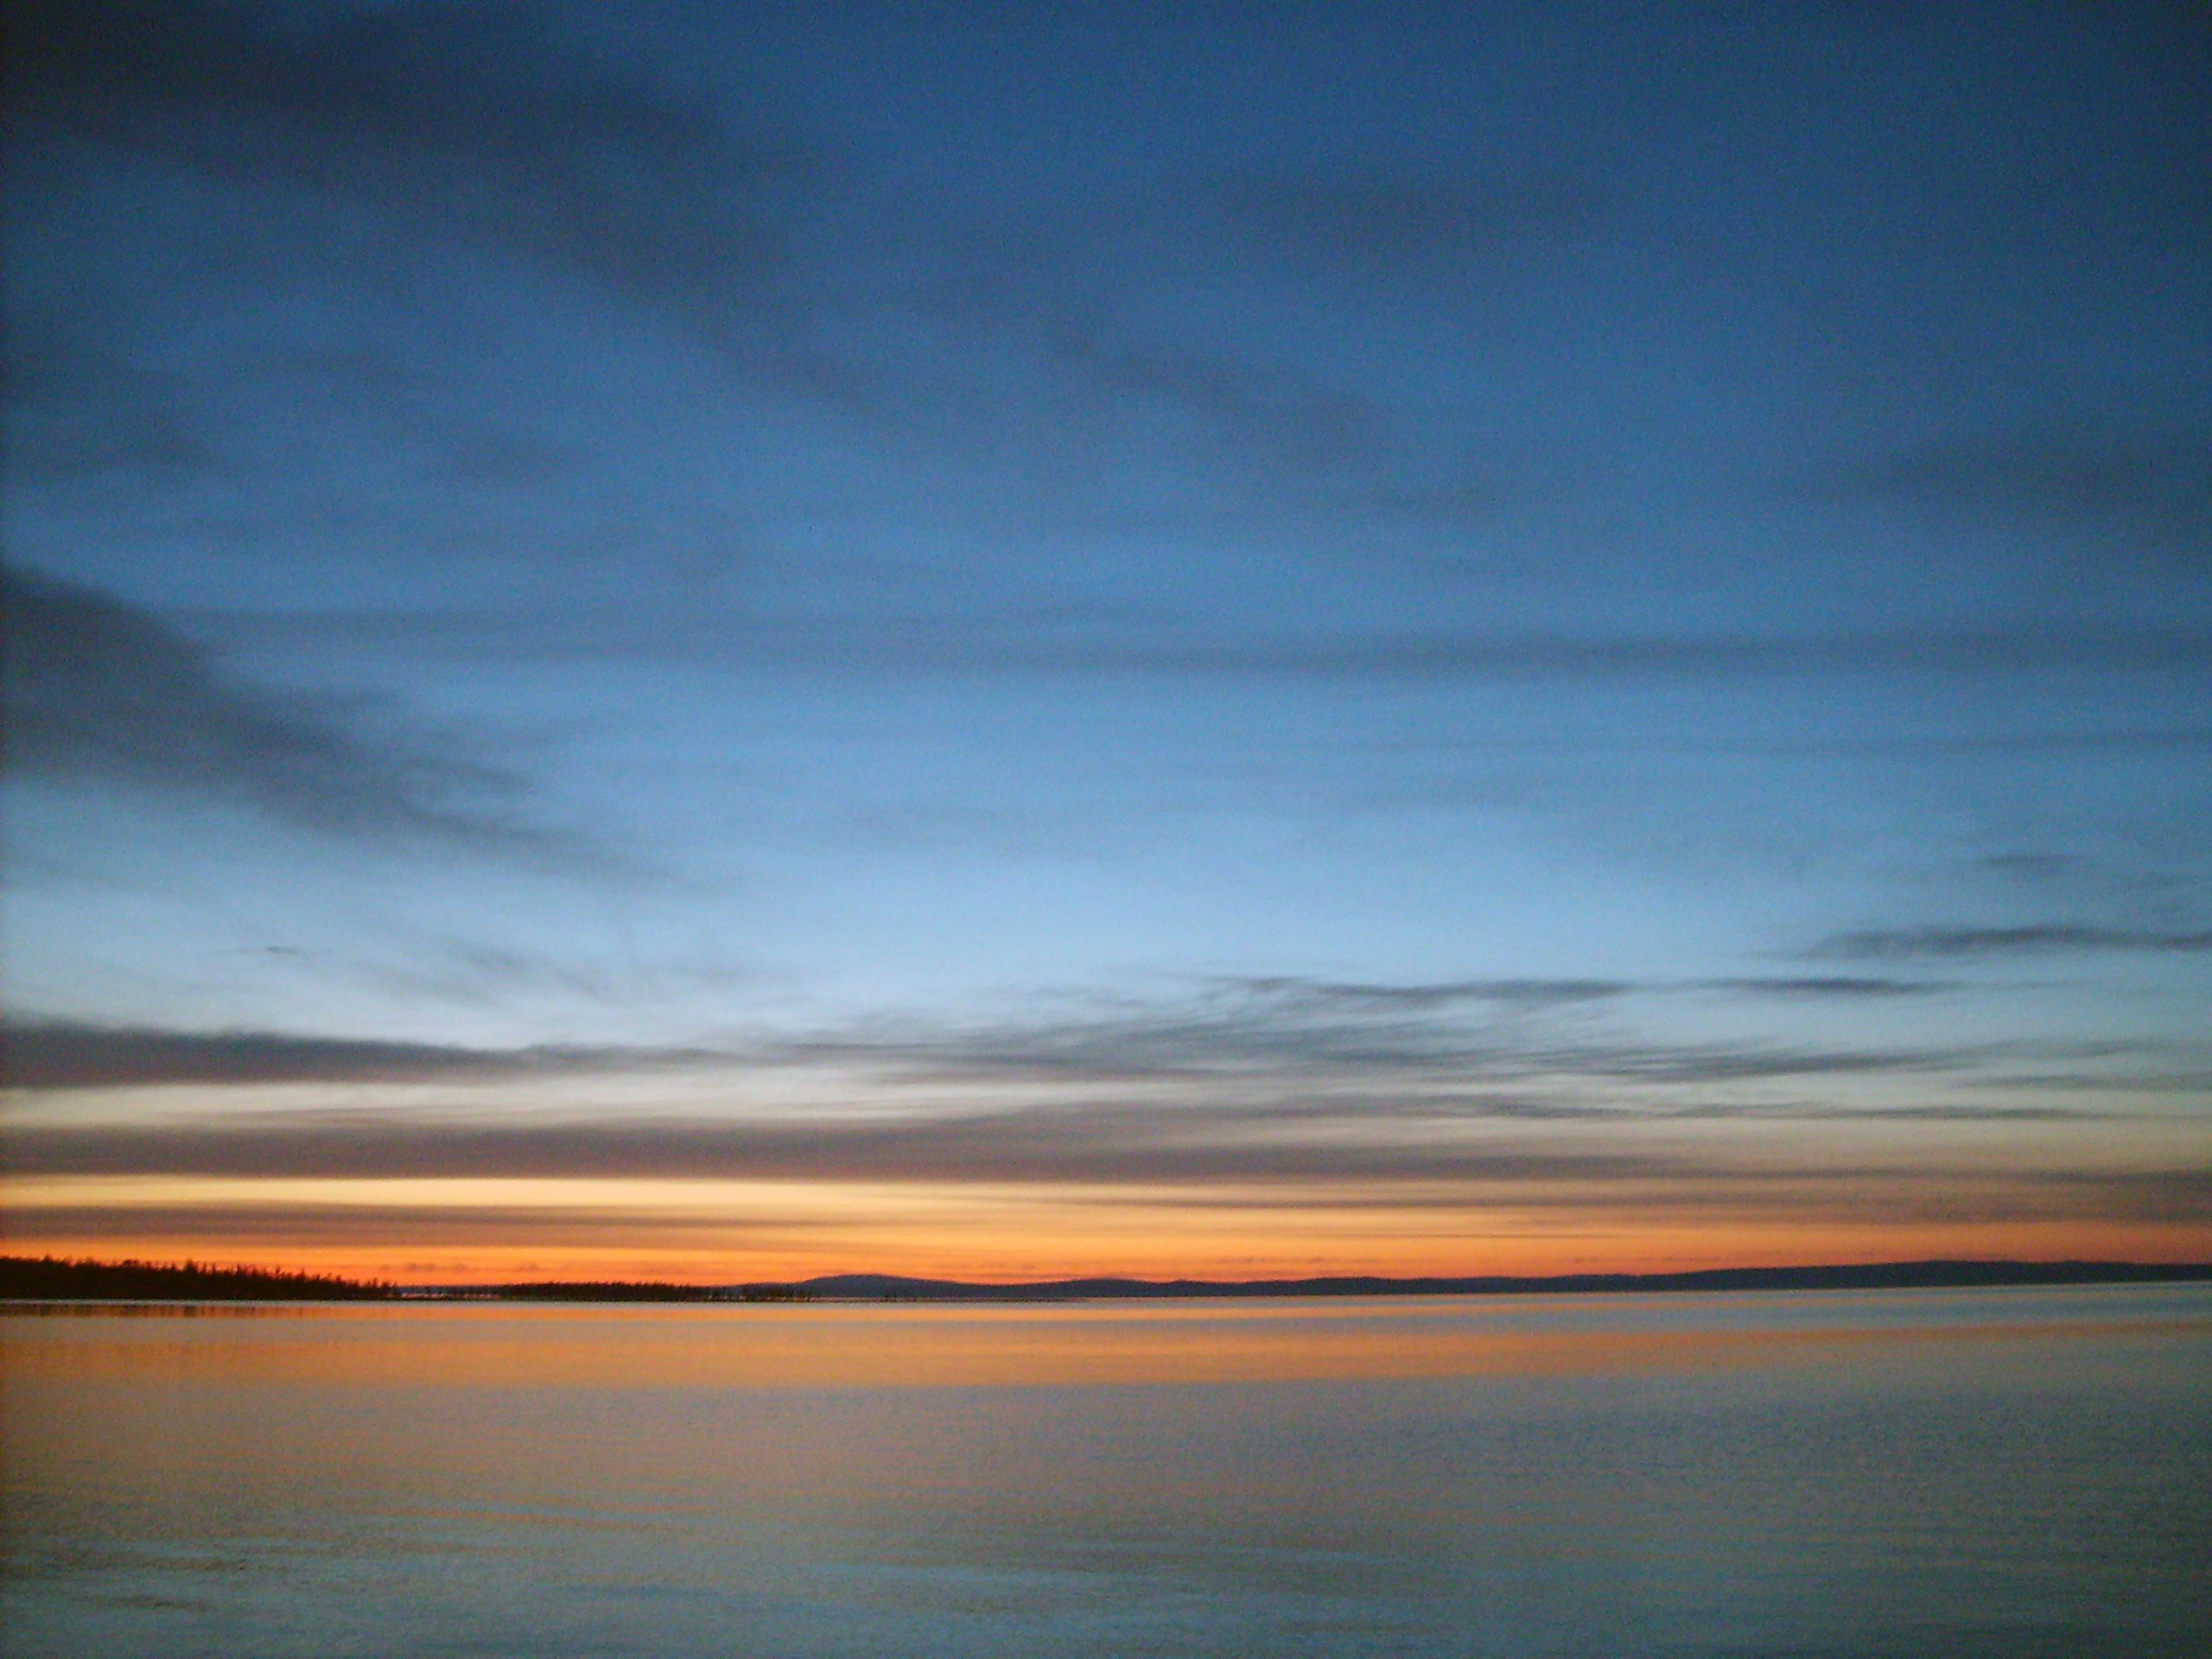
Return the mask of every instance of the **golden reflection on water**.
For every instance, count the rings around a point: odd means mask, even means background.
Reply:
[[[46,1311],[82,1314],[59,1329],[0,1331],[10,1370],[22,1382],[102,1379],[458,1388],[760,1389],[1269,1382],[1662,1372],[1851,1361],[1905,1347],[2212,1332],[2212,1302],[2201,1317],[2017,1318],[1996,1300],[1967,1320],[1898,1321],[1910,1299],[1837,1297],[1819,1303],[1820,1323],[1758,1322],[1765,1309],[1727,1298],[1610,1299],[1602,1306],[1542,1298],[1346,1302],[1075,1304],[1058,1306],[556,1306],[446,1302],[358,1306],[59,1305]]]

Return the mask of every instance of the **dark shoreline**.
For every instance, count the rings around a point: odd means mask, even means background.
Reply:
[[[1351,1276],[1254,1281],[1150,1281],[1101,1278],[1004,1286],[868,1275],[839,1275],[807,1281],[800,1287],[821,1298],[973,1301],[1052,1301],[1113,1299],[1228,1299],[1276,1297],[1489,1295],[1998,1287],[2212,1281],[2212,1263],[2136,1263],[2116,1262],[1922,1261],[1777,1268],[1737,1268],[1670,1273],[1399,1278]]]
[[[830,1275],[792,1283],[694,1286],[644,1281],[571,1281],[417,1287],[268,1269],[0,1256],[0,1300],[335,1302],[448,1300],[536,1302],[731,1304],[850,1301],[1050,1303],[1104,1300],[1218,1300],[1281,1297],[1497,1295],[1834,1290],[1986,1288],[2212,1281],[2212,1263],[1944,1260],[1639,1274],[1397,1278],[1355,1276],[1245,1281],[1092,1278],[1020,1284],[985,1284],[873,1274]]]

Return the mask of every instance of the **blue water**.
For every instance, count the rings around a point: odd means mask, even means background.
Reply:
[[[1893,1656],[2212,1654],[2212,1287],[2043,1291],[1010,1307],[346,1308],[9,1311],[1,1317],[5,1600],[0,1647],[8,1656],[985,1655]]]

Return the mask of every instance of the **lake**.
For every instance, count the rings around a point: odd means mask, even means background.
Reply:
[[[1607,1656],[2203,1655],[2212,1644],[2212,1285],[1959,1292],[1680,1294],[1004,1306],[48,1306],[3,1311],[4,1653],[12,1656],[1014,1656],[1267,1655]]]

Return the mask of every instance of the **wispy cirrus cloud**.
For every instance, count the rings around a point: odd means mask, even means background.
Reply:
[[[1628,981],[1564,978],[1478,979],[1424,982],[1344,982],[1294,976],[1263,976],[1226,978],[1217,982],[1222,988],[1295,1007],[1376,1010],[1433,1011],[1465,1004],[1489,1004],[1507,1007],[1556,1007],[1608,1000],[1638,988]]]
[[[517,1179],[598,1178],[1080,1183],[1351,1179],[1552,1181],[1668,1173],[1675,1162],[1640,1154],[1363,1141],[1254,1135],[1249,1126],[1154,1110],[1040,1108],[1010,1112],[839,1118],[720,1119],[644,1116],[523,1123],[400,1114],[234,1114],[221,1125],[41,1125],[11,1128],[7,1153],[14,1173],[25,1175],[149,1173],[321,1178],[496,1175]]]
[[[0,1084],[23,1090],[57,1091],[111,1088],[290,1084],[391,1084],[645,1069],[708,1058],[696,1050],[569,1046],[499,1048],[245,1029],[193,1031],[54,1020],[11,1021],[0,1037]]]
[[[1278,365],[1217,349],[1196,350],[1062,321],[1044,331],[1052,361],[1113,398],[1159,402],[1190,413],[1249,453],[1332,471],[1370,459],[1386,441],[1388,423],[1373,399]]]
[[[1406,983],[1341,982],[1290,976],[1255,976],[1222,981],[1223,984],[1307,1006],[1433,1010],[1465,1004],[1486,1004],[1506,1008],[1545,1009],[1609,1001],[1635,995],[1693,990],[1760,996],[1863,998],[1928,995],[1955,988],[1949,982],[1866,976],[1772,976],[1676,982],[1580,978],[1505,978]]]
[[[719,1046],[476,1047],[254,1030],[196,1032],[63,1020],[21,1020],[9,1027],[0,1075],[10,1087],[44,1091],[200,1084],[371,1083],[645,1071],[674,1065],[743,1069],[828,1068],[861,1071],[895,1086],[976,1083],[1060,1088],[1098,1084],[1332,1079],[1337,1082],[1423,1077],[1497,1084],[1566,1078],[1634,1084],[1690,1085],[1856,1076],[1938,1075],[1964,1071],[1980,1055],[1967,1051],[1810,1048],[1781,1044],[1669,1043],[1624,1036],[1579,1037],[1412,1017],[1311,1014],[1249,1006],[1159,1009],[978,1027],[888,1026]],[[1216,1104],[1205,1086],[1190,1095],[1195,1108]]]
[[[1806,953],[1808,957],[1839,960],[1992,959],[2050,955],[2126,952],[2183,954],[2212,952],[2212,930],[2162,930],[2057,922],[2005,925],[1928,925],[1840,932],[1818,944]]]
[[[1784,1037],[1667,1038],[1647,1034],[1624,1014],[1639,1000],[1717,994],[1745,1000],[1890,1000],[1955,988],[1950,982],[1857,976],[1664,981],[1552,978],[1366,982],[1292,975],[1199,977],[1156,992],[1036,995],[991,1018],[893,1014],[810,1029],[763,1030],[682,1044],[494,1047],[378,1041],[252,1029],[202,1032],[21,1018],[10,1028],[8,1081],[34,1090],[217,1082],[400,1081],[702,1067],[735,1074],[812,1071],[865,1079],[868,1093],[983,1086],[1053,1099],[1136,1088],[1148,1101],[1218,1114],[1264,1100],[1272,1114],[1346,1113],[1349,1090],[1382,1118],[1403,1103],[1421,1115],[1518,1116],[1856,1113],[1864,1103],[1696,1097],[1694,1090],[1803,1080],[1882,1079],[1966,1087],[1998,1068],[2053,1063],[2094,1086],[2096,1068],[2171,1067],[2171,1058],[2122,1038],[2092,1043],[1819,1044]],[[619,1006],[678,984],[726,987],[740,971],[721,962],[683,962],[612,980],[563,958],[461,940],[429,939],[417,968],[395,970],[384,962],[302,965],[441,1001],[495,1004],[506,995],[549,994]],[[1980,1104],[1963,1098],[1922,1104],[1974,1112]]]
[[[1113,1189],[1159,1205],[1235,1203],[1240,1191],[1270,1206],[1440,1210],[1470,1203],[1618,1215],[1692,1211],[1717,1217],[1809,1216],[1847,1221],[2081,1219],[2203,1222],[2212,1204],[2212,1179],[2193,1164],[2114,1169],[2060,1161],[1981,1172],[1925,1161],[1854,1158],[1840,1148],[1661,1145],[1645,1138],[1511,1142],[1402,1134],[1347,1143],[1339,1136],[1254,1134],[1252,1124],[1161,1112],[1034,1110],[948,1116],[739,1121],[645,1116],[591,1122],[512,1122],[385,1112],[242,1114],[215,1128],[137,1124],[42,1125],[11,1131],[8,1155],[16,1177],[78,1178],[125,1174],[294,1180],[477,1177],[571,1180],[857,1181],[905,1186],[983,1182],[1052,1189]],[[158,1205],[137,1212],[158,1221]],[[652,1214],[632,1217],[650,1231]]]
[[[995,1021],[891,1020],[776,1039],[757,1052],[793,1064],[843,1064],[908,1080],[1028,1081],[1038,1084],[1298,1078],[1363,1086],[1389,1099],[1394,1081],[1414,1078],[1501,1088],[1535,1082],[1669,1090],[1802,1078],[1967,1077],[2000,1052],[1976,1046],[1855,1046],[1783,1039],[1673,1040],[1646,1036],[1622,1015],[1638,1000],[1718,992],[1729,997],[1859,1000],[1932,994],[1945,984],[1884,976],[1788,976],[1720,981],[1642,981],[1568,977],[1362,982],[1294,975],[1203,978],[1175,994],[1046,999]],[[1515,1110],[1556,1109],[1554,1097],[1516,1094]]]
[[[2111,1178],[2022,1151],[2001,1176],[1900,1160],[1900,1146],[1962,1128],[2066,1138],[2075,1128],[2139,1115],[2085,1094],[1983,1087],[2028,1058],[2077,1081],[2174,1058],[2117,1043],[1910,1048],[1655,1039],[1616,1027],[1609,1014],[1640,991],[1631,982],[1560,979],[1367,982],[1286,975],[1201,980],[1147,995],[1062,997],[990,1022],[915,1019],[706,1046],[480,1047],[248,1031],[191,1033],[45,1020],[10,1032],[4,1080],[27,1095],[171,1084],[346,1084],[352,1104],[267,1109],[245,1092],[188,1117],[80,1116],[50,1101],[16,1118],[6,1139],[10,1168],[21,1177],[445,1178],[1007,1184],[1044,1188],[1264,1193],[1274,1204],[1447,1205],[1473,1198],[1601,1211],[1933,1219],[2047,1216],[2190,1219],[2196,1199],[2184,1169],[2157,1180]],[[640,1083],[680,1072],[710,1079],[774,1078],[765,1095],[734,1088],[728,1107],[670,1109]],[[518,1115],[485,1092],[560,1083],[559,1106]],[[437,1106],[363,1089],[450,1084]],[[1788,995],[1884,995],[1825,987]]]
[[[149,612],[82,584],[17,569],[5,575],[6,767],[16,775],[69,782],[117,782],[253,808],[289,823],[359,841],[427,843],[549,865],[614,868],[620,860],[588,836],[543,825],[528,814],[529,781],[454,734],[427,723],[395,699],[341,696],[266,685],[227,671],[209,651]]]
[[[702,99],[588,54],[562,35],[542,8],[414,6],[316,10],[119,0],[63,4],[29,0],[10,16],[11,92],[18,143],[59,138],[185,166],[215,176],[341,198],[353,206],[402,216],[419,231],[574,271],[725,339],[734,336],[779,247],[766,197],[805,164],[790,141],[747,130]]]
[[[1489,1019],[1439,1020],[1412,1013],[1300,1012],[1278,1006],[1224,1003],[959,1028],[882,1027],[862,1033],[836,1033],[785,1041],[764,1052],[792,1065],[849,1065],[904,1080],[1055,1085],[1279,1076],[1357,1077],[1422,1075],[1502,1083],[1575,1078],[1594,1083],[1663,1086],[1745,1083],[1817,1077],[1933,1075],[1963,1071],[1976,1056],[1953,1049],[1859,1049],[1754,1042],[1666,1042],[1622,1033],[1564,1033]]]
[[[630,1250],[708,1243],[722,1249],[783,1246],[850,1223],[800,1215],[747,1213],[722,1203],[708,1214],[661,1207],[646,1212],[629,1207],[568,1205],[404,1205],[286,1200],[269,1204],[239,1197],[226,1202],[106,1203],[36,1198],[9,1206],[10,1230],[22,1236],[111,1239],[208,1237],[226,1251],[243,1247],[284,1249],[307,1243],[359,1244],[365,1233],[372,1234],[380,1249],[442,1248],[498,1241],[543,1247],[555,1261],[560,1257],[550,1241],[613,1244]]]
[[[1888,976],[1774,976],[1719,979],[1700,982],[1701,988],[1733,994],[1795,998],[1861,1000],[1929,996],[1957,988],[1952,982]]]
[[[402,933],[385,946],[288,957],[297,971],[326,982],[365,986],[406,1006],[426,1003],[486,1009],[543,1001],[612,1011],[634,1011],[700,993],[726,994],[756,979],[754,972],[709,950],[694,948],[679,953],[526,949],[481,938],[434,933]]]
[[[1922,511],[2038,517],[2074,528],[2121,533],[2148,549],[2201,563],[2212,556],[2212,448],[2202,430],[2140,430],[2077,425],[2024,428],[1925,442],[1859,467],[1847,475],[1846,490]]]
[[[270,614],[235,607],[200,615],[209,631],[248,640],[387,640],[422,652],[535,659],[663,660],[747,671],[799,667],[823,673],[1157,678],[1164,680],[1447,684],[1553,680],[1622,686],[1926,677],[1938,679],[2080,671],[2158,674],[2212,668],[2212,632],[2188,626],[2103,626],[1760,634],[1510,632],[1475,627],[1302,633],[1231,627],[1160,607],[1073,601],[1049,607],[1008,602],[950,612],[787,609],[756,612],[569,603],[557,609],[422,607]],[[1995,748],[2190,748],[2208,741],[2202,733],[2090,733],[1995,740]],[[1909,735],[1832,747],[1840,754],[1977,748],[1977,738],[1921,743]],[[1789,746],[1789,753],[1822,753],[1818,742]]]

